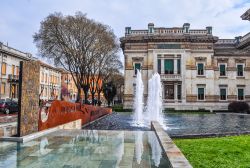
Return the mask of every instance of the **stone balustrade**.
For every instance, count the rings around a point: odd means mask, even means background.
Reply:
[[[181,80],[181,75],[179,74],[160,74],[161,78],[161,80],[165,81],[169,80],[174,81],[178,80],[177,81]]]

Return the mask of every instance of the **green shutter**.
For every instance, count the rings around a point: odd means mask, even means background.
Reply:
[[[204,88],[198,88],[198,94],[204,94]]]
[[[243,70],[243,66],[242,65],[238,65],[237,67],[238,71],[242,72]]]
[[[198,66],[198,70],[203,70],[203,64],[199,63]]]
[[[135,63],[135,69],[139,69],[140,71],[141,65],[140,63],[139,63]]]
[[[244,94],[243,91],[244,93],[243,89],[238,89],[238,96],[244,96]]]
[[[169,71],[174,71],[174,69],[173,60],[169,60],[167,58],[165,61],[165,72],[166,70]]]
[[[220,94],[224,96],[225,95],[226,97],[226,89],[220,89]]]
[[[225,72],[225,65],[220,65],[220,72]]]

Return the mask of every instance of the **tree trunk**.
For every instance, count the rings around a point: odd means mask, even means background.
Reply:
[[[85,101],[84,99],[84,104],[87,104],[88,100],[88,89],[84,89],[84,95],[85,99],[84,97]]]
[[[95,92],[93,92],[91,93],[92,97],[92,105],[95,105],[95,96],[94,98]]]
[[[102,92],[98,92],[98,101],[97,99],[98,103],[98,106],[101,106],[100,93]]]
[[[83,103],[79,101],[81,100],[81,88],[76,89],[78,90],[76,101],[77,102],[78,102]]]

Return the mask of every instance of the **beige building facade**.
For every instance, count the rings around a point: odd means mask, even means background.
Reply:
[[[0,76],[1,74],[0,81],[0,99],[18,99],[19,83],[19,71],[20,61],[35,60],[36,60],[30,53],[26,53],[13,48],[0,42]]]
[[[61,98],[61,69],[55,67],[47,64],[43,62],[40,62],[40,87],[39,92],[40,90],[40,99],[45,100],[60,100]]]
[[[207,27],[203,29],[191,29],[189,23],[185,23],[182,27],[167,28],[161,27],[155,27],[153,23],[149,23],[147,29],[143,30],[133,30],[129,27],[125,27],[125,36],[120,39],[125,59],[125,73],[124,96],[124,108],[132,108],[135,89],[136,68],[141,70],[144,86],[144,97],[146,102],[148,87],[148,81],[154,72],[160,73],[163,90],[163,100],[164,108],[169,108],[179,110],[197,110],[201,109],[214,110],[226,110],[230,102],[235,101],[243,101],[250,102],[250,55],[249,44],[250,34],[232,39],[220,39],[212,34],[212,27]]]

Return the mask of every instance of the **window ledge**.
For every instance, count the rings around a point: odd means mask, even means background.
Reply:
[[[206,76],[204,75],[197,75],[198,78],[206,78]]]
[[[245,76],[236,76],[236,79],[245,79]]]
[[[219,76],[219,78],[228,78],[228,76]]]

